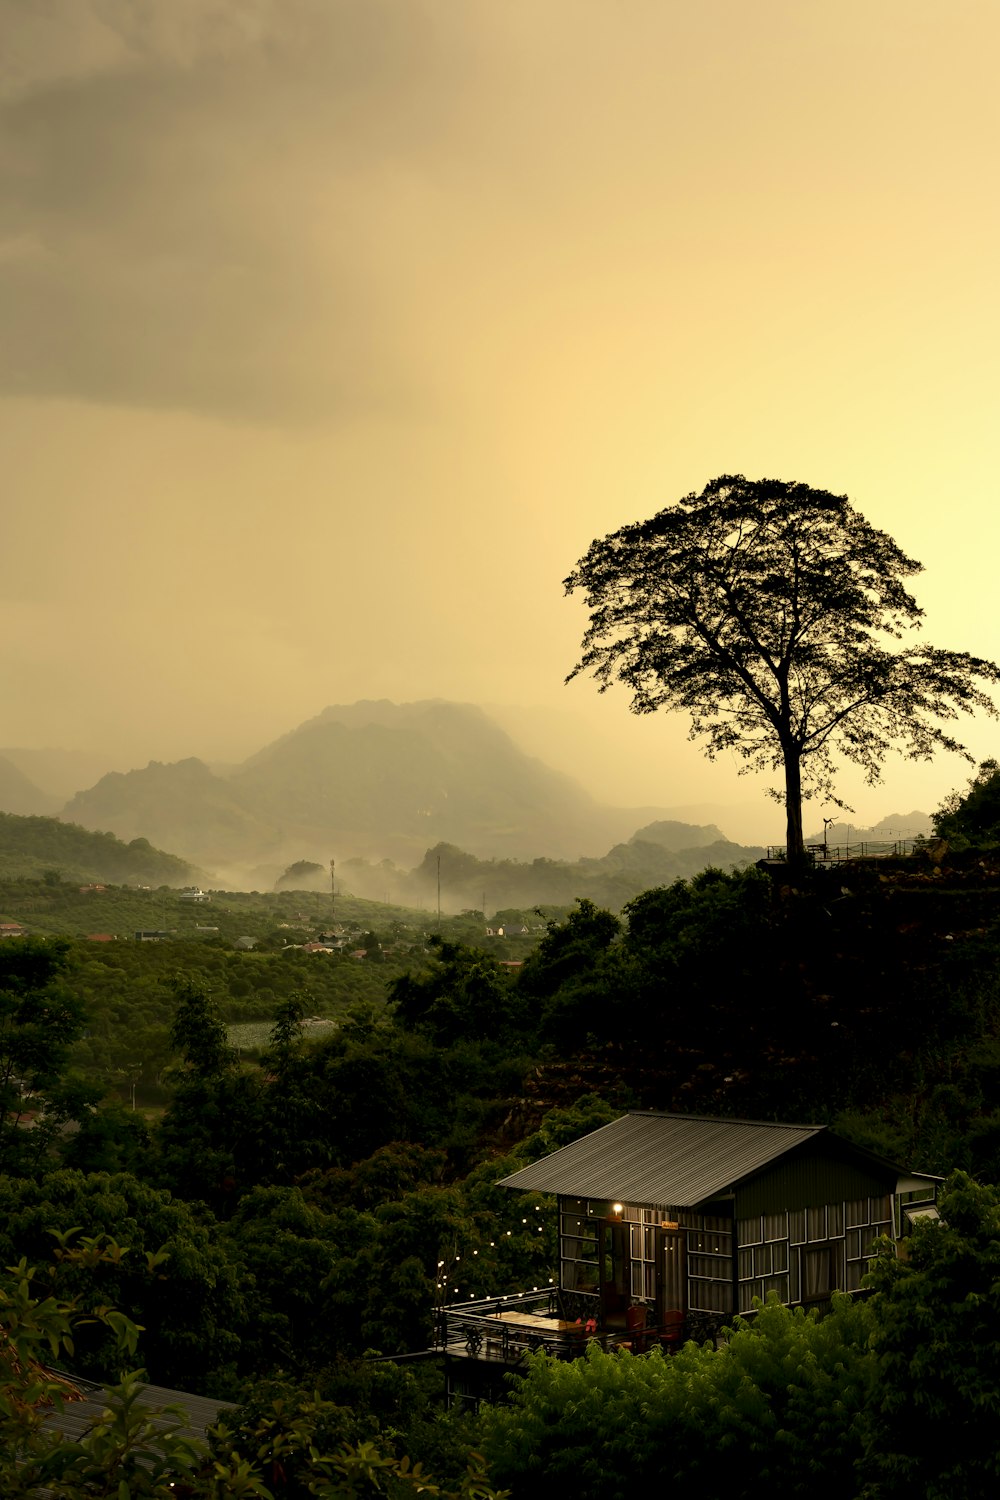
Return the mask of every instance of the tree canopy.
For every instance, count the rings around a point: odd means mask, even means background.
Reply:
[[[595,541],[565,581],[566,592],[584,591],[590,615],[581,658],[569,677],[592,671],[603,691],[618,680],[631,689],[633,712],[681,708],[691,716],[692,736],[705,738],[708,757],[732,750],[750,770],[783,770],[789,860],[803,857],[801,799],[817,794],[843,806],[834,794],[835,755],[859,765],[869,782],[878,781],[886,749],[894,745],[911,758],[924,759],[941,749],[967,754],[947,726],[962,712],[997,712],[985,687],[1000,682],[996,664],[961,652],[898,642],[919,626],[923,614],[904,582],[922,569],[886,534],[871,526],[846,498],[797,483],[723,475],[654,516]]]
[[[23,1168],[47,1143],[46,1131],[26,1132],[20,1128],[23,1118],[36,1110],[43,1114],[48,1096],[63,1075],[71,1044],[84,1028],[84,1007],[63,981],[68,961],[69,945],[63,941],[28,940],[5,940],[0,946],[0,1169],[7,1171]]]
[[[956,791],[949,795],[933,817],[935,833],[957,849],[993,847],[1000,843],[1000,764],[991,758],[981,764],[964,792]]]
[[[996,1492],[1000,1479],[1000,1460],[995,1425],[1000,1396],[1000,1194],[995,1187],[980,1185],[963,1172],[954,1172],[939,1196],[940,1220],[926,1217],[914,1224],[903,1259],[885,1242],[872,1268],[874,1327],[871,1345],[878,1362],[878,1378],[867,1415],[866,1495],[875,1500],[892,1500],[918,1492],[932,1500],[966,1500]]]

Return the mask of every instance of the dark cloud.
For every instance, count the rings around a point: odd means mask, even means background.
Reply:
[[[257,418],[310,418],[408,402],[405,373],[380,227],[387,200],[419,169],[421,153],[441,136],[469,80],[470,59],[459,28],[443,33],[434,23],[437,8],[378,3],[323,4],[292,0],[288,5],[255,7],[256,26],[239,31],[231,21],[235,6],[210,6],[216,26],[195,27],[196,7],[181,6],[175,28],[151,23],[166,12],[139,4],[84,8],[118,25],[103,64],[40,80],[8,101],[0,116],[0,262],[0,395],[77,396],[91,401],[186,408]],[[406,245],[391,247],[405,276]]]

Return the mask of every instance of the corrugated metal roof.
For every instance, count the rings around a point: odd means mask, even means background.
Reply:
[[[824,1131],[825,1127],[634,1112],[624,1116],[501,1181],[502,1186],[579,1197],[692,1208],[726,1192],[779,1157]]]
[[[137,1403],[159,1428],[173,1425],[173,1419],[161,1415],[165,1407],[182,1407],[189,1423],[183,1430],[183,1436],[203,1439],[207,1428],[217,1422],[220,1411],[234,1404],[173,1389],[144,1384]],[[76,1393],[75,1399],[67,1400],[63,1407],[54,1406],[43,1411],[44,1424],[66,1438],[77,1442],[89,1433],[102,1416],[108,1405],[105,1388],[94,1382],[52,1371],[52,1375],[59,1374]]]

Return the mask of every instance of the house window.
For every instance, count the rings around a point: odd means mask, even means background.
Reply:
[[[739,1304],[741,1313],[752,1312],[755,1298],[763,1301],[774,1291],[782,1302],[793,1304],[826,1301],[833,1290],[858,1290],[865,1271],[874,1238],[884,1230],[874,1216],[888,1210],[888,1200],[866,1198],[746,1218],[739,1221]]]
[[[763,1220],[764,1240],[769,1241],[783,1241],[788,1239],[788,1215],[783,1212],[765,1215]]]
[[[656,1252],[654,1228],[637,1224],[630,1227],[631,1292],[633,1299],[652,1300],[656,1294]]]
[[[751,1217],[743,1218],[738,1221],[738,1237],[740,1245],[747,1246],[763,1243],[762,1219],[759,1214]]]
[[[690,1283],[690,1306],[692,1310],[723,1314],[732,1312],[732,1292],[730,1283],[692,1279]]]
[[[801,1302],[806,1303],[827,1301],[836,1289],[844,1290],[845,1280],[843,1254],[843,1241],[821,1245],[809,1245],[800,1250],[801,1264]]]
[[[599,1233],[601,1226],[598,1221],[585,1216],[580,1212],[563,1212],[560,1219],[561,1285],[567,1291],[595,1293],[599,1292]]]
[[[807,1236],[810,1243],[826,1240],[828,1236],[827,1221],[827,1211],[825,1206],[817,1208],[811,1208],[806,1211],[807,1231]]]
[[[686,1238],[689,1296],[690,1307],[697,1310],[716,1313],[732,1312],[732,1244],[731,1221],[717,1216],[694,1216],[688,1221]]]

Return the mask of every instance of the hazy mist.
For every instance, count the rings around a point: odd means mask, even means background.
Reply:
[[[679,808],[745,842],[783,838],[781,814],[732,763],[705,763],[681,719],[634,720],[623,696],[562,680],[576,661],[584,610],[560,585],[590,541],[728,472],[793,479],[841,493],[927,567],[915,585],[930,643],[1000,658],[996,589],[1000,204],[994,186],[1000,108],[994,79],[1000,12],[985,0],[898,4],[609,0],[55,0],[0,0],[0,467],[5,475],[0,580],[0,744],[88,750],[120,769],[189,756],[236,762],[332,703],[439,698],[483,704],[520,742],[609,802]],[[937,803],[968,774],[957,758],[924,767],[889,759],[883,789],[842,782],[862,821]],[[996,730],[973,723],[967,737],[978,758],[997,752]]]

